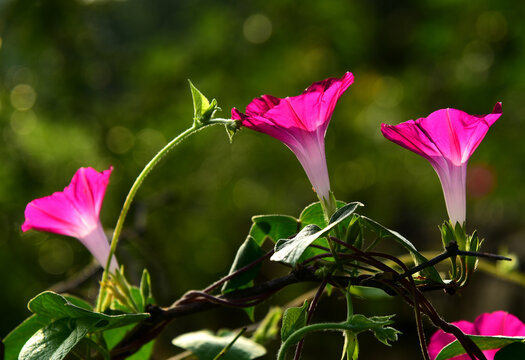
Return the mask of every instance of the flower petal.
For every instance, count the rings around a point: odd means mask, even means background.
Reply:
[[[100,173],[91,168],[80,168],[73,177],[70,184],[61,192],[57,192],[49,196],[31,201],[27,206],[25,212],[25,221],[21,228],[24,232],[31,229],[75,237],[80,240],[104,267],[110,251],[109,244],[100,223],[99,216],[104,196],[113,167]],[[116,261],[113,257],[110,269],[115,270],[117,265]]]
[[[491,313],[485,313],[477,317],[474,323],[478,333],[481,335],[493,335],[516,336],[525,336],[525,324],[513,315],[503,311],[498,311]]]
[[[337,101],[345,90],[354,82],[353,74],[348,72],[341,78],[330,78],[313,84],[300,95],[281,99],[267,94],[255,99],[247,106],[245,115],[235,108],[232,109],[232,119],[241,121],[243,126],[268,135],[278,139],[291,149],[298,158],[315,190],[320,198],[328,200],[330,189],[324,146],[324,136]]]
[[[439,176],[442,186],[450,220],[454,223],[458,222],[462,225],[465,220],[466,184],[466,168],[469,158],[481,142],[491,125],[501,116],[502,110],[501,103],[497,103],[494,108],[493,113],[486,115],[470,115],[462,111],[448,108],[435,111],[425,118],[410,120],[394,126],[382,124],[381,131],[386,138],[397,144],[426,158],[431,164]]]
[[[451,343],[456,339],[454,335],[447,333],[440,329],[432,335],[428,347],[429,355],[432,360],[434,360],[442,349],[447,345]],[[466,334],[475,334],[475,329],[474,325],[470,322],[461,320],[463,321],[454,322],[452,323],[462,330]],[[451,358],[451,360],[470,360],[470,357],[467,355],[462,355]]]

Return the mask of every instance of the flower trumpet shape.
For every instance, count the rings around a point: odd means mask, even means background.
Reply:
[[[25,209],[25,221],[21,228],[24,232],[31,229],[59,234],[77,238],[93,255],[104,268],[111,248],[100,222],[99,216],[106,188],[113,168],[108,169],[99,173],[91,168],[80,168],[73,177],[70,184],[61,192],[56,192],[51,195],[31,201]],[[117,262],[113,256],[109,270],[113,271],[118,268]]]
[[[313,84],[300,95],[281,99],[270,95],[265,95],[255,99],[247,106],[245,115],[234,108],[232,110],[232,119],[241,121],[242,126],[271,136],[283,142],[296,156],[303,167],[313,187],[321,201],[326,205],[331,202],[330,195],[330,185],[325,155],[324,137],[336,103],[342,94],[353,82],[354,78],[352,73],[348,72],[341,78],[330,78]]]
[[[466,216],[466,172],[468,160],[481,142],[490,127],[502,114],[502,104],[497,102],[491,114],[483,115],[470,115],[462,111],[448,108],[435,111],[427,117],[408,121],[394,126],[385,124],[381,124],[381,131],[386,138],[428,159],[439,177],[443,190],[448,214],[451,221],[454,225],[458,222],[463,226]]]
[[[497,311],[492,313],[485,313],[477,317],[473,323],[464,320],[452,323],[463,331],[467,335],[496,336],[525,336],[525,324],[513,315],[503,311]],[[439,330],[431,337],[428,347],[430,358],[434,360],[442,349],[447,345],[455,340],[454,336]],[[493,360],[498,349],[488,350],[482,351],[488,360]],[[471,357],[466,354],[451,358],[451,360],[469,360]]]

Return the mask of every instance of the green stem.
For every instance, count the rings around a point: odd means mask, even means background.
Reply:
[[[241,336],[246,332],[247,328],[243,328],[233,339],[226,347],[221,350],[221,352],[212,360],[217,360],[223,357],[238,339]]]
[[[172,140],[152,158],[135,180],[125,200],[114,230],[109,254],[101,281],[101,288],[97,300],[96,312],[102,311],[102,299],[104,298],[105,288],[109,275],[109,270],[111,259],[116,249],[121,232],[123,228],[124,222],[133,200],[138,190],[146,177],[166,154],[173,148],[188,137],[206,127],[218,124],[224,124],[229,120],[225,119],[212,119],[209,124],[203,125],[199,125],[195,124],[191,127],[184,131]]]
[[[287,340],[283,342],[280,348],[277,356],[277,360],[285,360],[285,356],[287,351],[289,347],[295,344],[307,334],[313,332],[330,330],[335,331],[343,331],[347,330],[351,331],[355,330],[355,326],[347,323],[320,323],[306,326],[299,329],[290,335]]]
[[[353,306],[350,290],[351,285],[349,285],[348,289],[345,293],[347,309],[347,321],[348,323],[351,319],[353,315]]]

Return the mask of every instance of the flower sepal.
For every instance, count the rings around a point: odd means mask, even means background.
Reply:
[[[122,266],[113,273],[110,273],[110,279],[105,283],[101,284],[105,291],[104,300],[102,310],[111,312],[116,311],[127,313],[144,313],[148,305],[154,304],[154,300],[151,291],[151,283],[149,274],[146,268],[144,269],[140,285],[139,287],[131,285],[127,280],[124,274],[124,266]]]
[[[233,138],[236,133],[241,129],[242,125],[242,120],[239,120],[231,119],[231,121],[227,123],[225,123],[225,129],[227,134],[229,138],[230,144],[233,142]]]
[[[325,221],[326,219],[328,223],[329,222],[332,216],[337,210],[337,201],[333,192],[330,189],[328,198],[326,198],[319,196],[319,198],[325,217]]]
[[[467,240],[468,236],[465,231],[463,226],[457,221],[455,227],[450,220],[446,220],[440,228],[443,246],[445,248],[449,246],[453,241],[458,245],[458,249],[465,251],[467,250]]]
[[[455,244],[457,245],[457,249],[462,251],[479,252],[483,240],[478,238],[477,231],[475,231],[469,236],[464,229],[464,226],[457,222],[455,226],[454,226],[450,220],[444,222],[440,229],[444,248],[447,248]],[[460,261],[458,266],[456,257],[451,257],[452,268],[451,275],[452,279],[462,286],[466,285],[470,277],[477,267],[478,259],[476,256],[468,256],[462,255],[458,257]]]

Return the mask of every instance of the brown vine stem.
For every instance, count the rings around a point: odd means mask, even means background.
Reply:
[[[156,338],[168,323],[177,318],[223,306],[237,307],[250,306],[265,300],[280,290],[289,285],[301,282],[322,282],[315,274],[316,267],[300,267],[289,274],[249,288],[235,291],[222,295],[215,296],[208,293],[228,280],[257,264],[249,264],[206,288],[205,291],[191,291],[167,308],[151,306],[147,309],[151,316],[128,333],[114,348],[111,352],[111,359],[124,359],[139,350],[141,346]],[[352,250],[355,254],[348,254],[348,258],[357,260],[383,272],[392,275],[387,276],[363,274],[355,277],[349,276],[332,276],[326,279],[327,282],[342,287],[350,285],[359,285],[372,287],[380,289],[391,295],[400,295],[407,303],[425,313],[435,325],[454,335],[467,351],[481,360],[486,360],[480,349],[458,328],[444,321],[421,292],[442,289],[448,290],[451,285],[441,284],[431,284],[416,286],[410,283],[411,276],[404,276],[382,262],[374,258],[370,253],[364,252],[334,237],[334,241]],[[372,254],[390,259],[389,255],[377,253]],[[406,295],[413,292],[414,300]],[[271,252],[262,257],[265,258],[271,256]],[[406,275],[408,269],[403,269]],[[264,261],[260,259],[255,262]]]
[[[309,307],[307,317],[306,325],[310,324],[311,320],[316,309],[317,305],[324,290],[327,284],[327,279],[323,279],[323,280],[316,293]],[[304,338],[299,341],[299,342],[296,348],[296,352],[294,358],[294,360],[298,360],[300,359],[303,346],[304,342]]]
[[[417,302],[422,302],[424,305],[421,310],[431,319],[433,323],[444,331],[454,335],[464,348],[472,359],[487,360],[483,353],[475,343],[469,338],[457,327],[449,323],[442,319],[430,302],[421,292],[416,286],[415,289],[415,294],[412,303],[409,298],[408,303],[414,307],[419,306]],[[399,277],[396,271],[383,263],[375,259],[371,254],[374,254],[391,260],[396,259],[394,262],[398,264],[402,262],[388,254],[376,253],[366,253],[357,248],[338,239],[331,239],[340,243],[346,247],[360,254],[376,267],[392,274],[393,276],[393,289],[406,300],[407,296],[400,292],[395,283],[401,283],[406,290],[410,291],[412,287],[403,277]],[[402,266],[406,269],[406,264]],[[446,289],[446,286],[442,287]],[[411,276],[409,277],[413,280]]]

